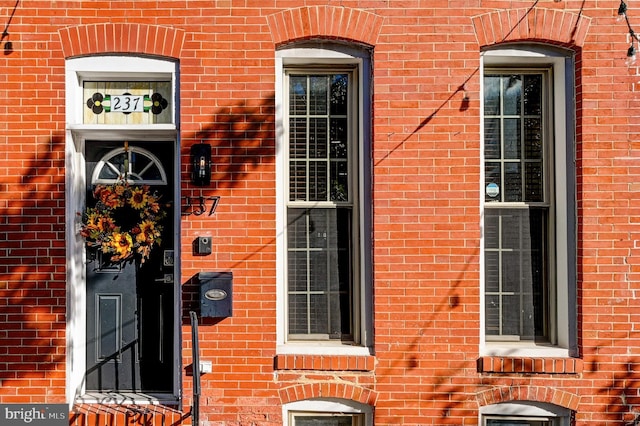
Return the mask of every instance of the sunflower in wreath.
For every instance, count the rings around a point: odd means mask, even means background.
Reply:
[[[137,256],[142,264],[149,258],[152,248],[161,243],[163,227],[160,223],[166,217],[166,213],[159,201],[159,196],[156,192],[152,192],[148,185],[142,185],[138,186],[127,183],[117,183],[110,185],[97,185],[93,192],[95,205],[87,209],[83,216],[80,234],[85,240],[88,247],[96,249],[109,256],[112,263],[118,263],[130,260]]]

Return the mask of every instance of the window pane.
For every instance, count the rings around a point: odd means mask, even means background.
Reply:
[[[314,161],[309,163],[309,195],[307,198],[308,201],[327,201],[327,188],[328,178],[327,161]]]
[[[307,158],[307,120],[304,118],[291,118],[289,122],[290,129],[289,130],[289,156],[292,158]]]
[[[324,118],[309,118],[309,158],[327,158],[327,120]]]
[[[485,332],[487,340],[491,340],[490,336],[498,336],[502,334],[500,325],[501,309],[500,296],[487,294],[485,297]]]
[[[344,118],[331,118],[330,123],[330,129],[331,153],[330,157],[333,159],[347,159],[347,135],[347,120]]]
[[[332,278],[335,279],[335,273],[330,267],[329,252],[325,250],[321,251],[313,252],[309,253],[309,265],[310,269],[308,278],[310,291],[314,291],[325,292],[327,289],[327,284],[332,282]]]
[[[333,76],[332,77],[331,88],[330,111],[331,115],[346,115],[348,111],[348,74],[338,74]]]
[[[289,111],[291,115],[302,115],[306,114],[307,108],[307,86],[306,77],[302,76],[291,76],[289,80],[289,102],[290,106]]]
[[[541,162],[529,162],[525,164],[525,201],[532,202],[540,202],[544,201],[544,196],[542,182],[542,166]]]
[[[310,84],[310,89],[309,114],[314,115],[325,115],[327,112],[327,104],[328,82],[328,76],[309,76]]]
[[[348,201],[349,196],[348,191],[348,165],[346,161],[331,162],[331,201]]]
[[[344,336],[350,336],[350,330],[348,326],[351,322],[351,301],[347,292],[331,292],[328,298],[330,308],[329,317],[329,334],[331,339],[340,339]]]
[[[484,227],[484,239],[485,249],[496,249],[500,248],[500,216],[491,211],[487,211],[485,216]]]
[[[329,334],[329,323],[328,319],[329,313],[327,295],[325,294],[309,294],[309,334],[316,334],[325,335]]]
[[[542,142],[542,135],[541,118],[526,118],[524,121],[524,135],[525,157],[527,159],[541,159],[543,155]]]
[[[493,75],[487,75],[484,79],[484,111],[485,115],[496,115],[500,114],[500,106],[501,84],[501,77]]]
[[[288,290],[291,292],[303,292],[307,290],[308,280],[308,273],[307,269],[308,261],[306,252],[290,252],[288,258]]]
[[[484,135],[484,154],[486,159],[501,159],[501,142],[502,140],[501,135],[500,120],[496,118],[485,118],[484,122],[485,124]]]
[[[501,318],[500,324],[501,330],[500,335],[511,336],[520,336],[520,308],[519,297],[516,295],[503,294],[501,298],[502,309],[500,310]]]
[[[99,173],[98,179],[106,180],[111,181],[117,181],[121,179],[125,172],[124,167],[124,156],[118,156],[109,160],[109,164],[101,169]]]
[[[500,258],[498,252],[486,252],[485,256],[485,287],[486,291],[491,292],[498,292],[500,288]]]
[[[308,309],[307,296],[304,294],[293,294],[289,293],[288,303],[289,333],[294,334],[308,334]]]
[[[542,115],[542,76],[539,74],[524,75],[525,88],[524,89],[524,114],[529,115]]]
[[[501,275],[503,282],[503,291],[510,293],[519,292],[521,281],[521,274],[520,253],[517,251],[506,251],[502,253],[502,259]]]
[[[351,245],[352,233],[352,212],[350,208],[340,208],[336,210],[336,224],[337,232],[333,236],[330,246],[337,248],[331,251],[332,259],[333,271],[335,274],[335,279],[330,282],[330,290],[338,290],[344,292],[349,292],[351,285],[352,264],[351,253],[352,249]]]
[[[515,163],[506,163],[504,166],[504,177],[505,181],[504,190],[504,201],[511,202],[522,201],[522,185],[521,166],[519,162]]]
[[[522,85],[522,77],[519,75],[511,75],[503,78],[503,100],[504,105],[503,108],[503,115],[519,115],[521,111]]]
[[[521,159],[521,148],[520,125],[520,119],[504,119],[504,159]]]
[[[307,163],[303,161],[291,161],[289,175],[290,183],[290,201],[303,201],[307,199]]]
[[[490,184],[495,184],[499,190],[491,192],[487,190],[485,194],[485,201],[500,201],[502,196],[502,192],[501,167],[501,163],[497,162],[485,162],[485,185],[490,186]]]

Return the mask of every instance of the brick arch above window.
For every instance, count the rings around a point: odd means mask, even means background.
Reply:
[[[120,23],[102,23],[63,28],[59,31],[64,57],[68,58],[98,54],[123,53],[141,54],[175,58],[180,57],[185,35],[185,31],[169,27],[140,24]]]
[[[281,45],[289,42],[313,38],[343,39],[363,43],[371,46],[375,46],[384,18],[373,13],[362,10],[344,7],[324,6],[311,6],[286,10],[267,16],[267,20],[273,40],[276,45]]]
[[[317,398],[339,398],[354,401],[366,405],[375,406],[378,396],[376,392],[370,389],[364,387],[346,383],[326,382],[319,382],[315,383],[299,384],[280,389],[279,393],[282,404]]]
[[[533,41],[555,42],[566,45],[583,46],[587,35],[590,23],[590,18],[580,14],[555,9],[535,8],[533,9],[513,9],[496,11],[472,17],[472,21],[477,39],[480,46],[488,46],[500,43],[526,40]]]
[[[552,404],[575,411],[578,407],[580,400],[579,395],[569,392],[551,387],[539,386],[497,386],[480,392],[476,394],[476,398],[480,407],[506,402],[525,401],[542,402]]]

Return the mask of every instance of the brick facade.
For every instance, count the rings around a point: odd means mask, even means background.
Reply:
[[[70,403],[72,424],[191,424],[192,388],[189,311],[198,308],[198,293],[193,277],[200,271],[233,271],[234,280],[234,316],[222,320],[202,319],[199,329],[201,358],[212,361],[213,372],[201,376],[200,420],[209,425],[282,425],[282,404],[314,398],[341,398],[373,407],[375,425],[477,425],[479,409],[496,403],[521,400],[550,403],[573,411],[574,425],[625,425],[640,417],[640,339],[638,335],[640,264],[640,166],[639,69],[625,66],[628,27],[615,19],[618,2],[560,0],[443,2],[422,0],[363,1],[205,0],[124,1],[0,0],[0,24],[5,30],[0,43],[0,160],[0,285],[2,291],[0,317],[0,403]],[[163,58],[178,61],[180,100],[180,188],[182,197],[220,196],[215,215],[184,215],[180,222],[182,308],[181,405],[170,407],[75,404],[68,400],[69,372],[68,283],[65,229],[74,223],[66,207],[65,144],[69,142],[65,114],[65,61],[78,57],[116,54]],[[370,355],[302,355],[276,352],[276,185],[275,50],[290,43],[318,39],[353,43],[372,48],[372,133],[373,347]],[[480,354],[481,177],[480,50],[509,42],[544,43],[573,50],[576,56],[577,358],[498,357]],[[190,184],[190,146],[203,141],[213,146],[212,184],[202,189]],[[212,236],[212,256],[195,256],[191,242],[204,232]],[[640,10],[629,6],[629,19],[640,26]]]

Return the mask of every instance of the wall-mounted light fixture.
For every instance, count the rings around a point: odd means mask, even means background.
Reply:
[[[629,66],[633,65],[636,61],[636,49],[634,45],[634,41],[633,34],[631,34],[632,38],[631,39],[631,44],[627,51],[627,57],[626,62],[627,66]],[[633,31],[630,32],[633,33]]]
[[[211,145],[202,143],[200,144],[195,144],[191,146],[191,159],[192,167],[191,180],[194,185],[201,186],[209,185],[211,180]]]
[[[627,4],[622,0],[621,1],[617,13],[618,17],[617,18],[618,21],[625,21],[627,25],[629,33],[629,37],[630,45],[627,51],[627,57],[625,62],[627,66],[632,66],[636,61],[636,52],[637,54],[636,44],[640,42],[640,38],[637,36],[632,27],[627,13],[628,9]]]

